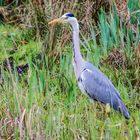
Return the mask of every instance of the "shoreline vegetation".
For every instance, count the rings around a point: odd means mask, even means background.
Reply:
[[[81,1],[73,0],[67,2],[63,0],[13,0],[1,0],[0,3],[0,139],[29,139],[33,140],[54,139],[74,140],[119,139],[140,139],[140,50],[140,0],[131,0],[119,2],[119,0],[109,2],[108,0],[91,0]],[[112,109],[110,113],[106,113],[106,107],[98,102],[90,102],[88,98],[83,95],[78,88],[77,82],[75,78],[71,61],[72,55],[71,38],[71,27],[66,25],[48,26],[48,21],[64,14],[66,12],[73,12],[79,21],[80,27],[81,51],[83,57],[101,70],[113,83],[121,95],[122,100],[126,105],[130,112],[131,116],[130,121],[126,120],[120,115]]]

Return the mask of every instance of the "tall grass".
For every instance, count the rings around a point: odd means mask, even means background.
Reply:
[[[1,52],[0,56],[1,62],[1,75],[4,81],[0,86],[0,139],[34,139],[38,140],[45,139],[65,139],[63,140],[84,139],[136,139],[140,139],[140,114],[139,109],[140,105],[139,90],[132,82],[134,78],[139,78],[139,69],[133,60],[135,52],[132,46],[133,44],[137,47],[139,36],[139,29],[136,30],[136,34],[135,37],[130,27],[130,29],[121,21],[116,17],[116,13],[111,13],[107,16],[103,9],[99,15],[99,35],[97,35],[92,25],[89,26],[90,37],[86,39],[85,34],[81,34],[81,51],[85,59],[86,59],[101,69],[111,80],[120,93],[123,101],[129,109],[132,118],[127,122],[117,111],[116,113],[113,109],[108,115],[105,111],[105,106],[96,102],[91,102],[87,97],[82,94],[78,88],[77,82],[73,73],[73,69],[71,63],[72,52],[71,43],[68,43],[65,47],[61,48],[60,42],[56,42],[53,47],[53,52],[49,51],[48,55],[45,55],[43,61],[38,56],[38,54],[43,54],[43,46],[39,39],[35,41],[31,31],[22,30],[18,28],[13,28],[10,26],[0,26],[1,48]],[[114,48],[118,48],[124,50],[131,66],[124,70],[120,69],[114,69],[107,64],[100,64],[102,59],[106,59],[108,55]],[[3,62],[4,59],[11,56],[13,57],[15,62],[12,69],[5,70],[5,66]],[[17,66],[23,62],[29,64],[29,69],[25,73],[19,74],[17,71]],[[10,56],[8,51],[14,48],[16,46],[16,52]],[[49,53],[53,53],[53,57],[49,57]],[[53,39],[58,40],[57,35]],[[55,57],[56,53],[60,54]]]

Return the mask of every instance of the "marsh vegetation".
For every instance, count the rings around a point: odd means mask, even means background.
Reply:
[[[127,10],[120,10],[117,1],[110,3],[106,0],[100,0],[100,2],[95,0],[89,0],[78,2],[75,0],[67,2],[58,0],[41,1],[29,0],[1,0],[0,15],[0,139],[33,139],[37,140],[50,139],[78,140],[91,139],[109,139],[140,139],[140,51],[140,4],[138,0],[129,0],[128,3],[124,2],[121,5],[128,6]],[[78,19],[80,24],[81,52],[84,58],[89,61],[97,67],[110,78],[113,83],[120,93],[123,101],[129,109],[131,116],[130,120],[124,119],[119,113],[112,110],[108,115],[105,111],[105,106],[97,102],[93,103],[85,96],[79,90],[73,71],[71,60],[72,56],[71,39],[71,28],[67,25],[48,26],[48,21],[69,11],[73,12]]]

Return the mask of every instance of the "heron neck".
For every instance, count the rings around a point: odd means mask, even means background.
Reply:
[[[72,37],[73,43],[72,48],[73,46],[73,58],[76,63],[81,61],[79,60],[82,60],[82,57],[80,51],[80,46],[79,33],[79,27],[77,26],[78,27],[74,26],[73,28],[73,32]]]

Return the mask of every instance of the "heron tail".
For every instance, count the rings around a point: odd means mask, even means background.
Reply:
[[[118,110],[126,119],[130,119],[130,114],[127,108],[120,99],[119,103]]]
[[[112,102],[112,106],[114,109],[115,110],[120,112],[126,119],[130,119],[130,114],[126,106],[125,106],[120,98],[113,98],[114,100]]]

